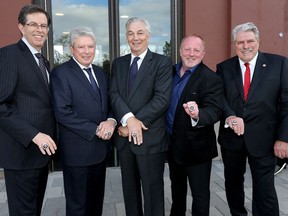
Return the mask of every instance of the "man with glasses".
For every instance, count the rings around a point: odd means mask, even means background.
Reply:
[[[0,140],[0,165],[4,170],[6,188],[8,200],[9,212],[10,216],[33,215],[40,215],[47,182],[48,172],[48,164],[50,160],[50,155],[55,154],[56,146],[53,137],[55,130],[55,122],[49,94],[49,63],[40,53],[48,34],[48,27],[51,21],[48,13],[37,5],[26,5],[21,10],[18,17],[18,27],[22,35],[22,39],[18,43],[4,47],[0,49]]]

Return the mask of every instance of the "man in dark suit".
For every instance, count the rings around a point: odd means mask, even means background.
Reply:
[[[40,215],[47,182],[48,172],[49,155],[54,154],[56,149],[56,145],[52,138],[55,130],[55,121],[52,111],[52,107],[49,95],[48,81],[49,71],[49,63],[45,60],[43,66],[43,75],[38,65],[39,61],[36,54],[41,52],[41,49],[46,40],[49,29],[50,19],[49,14],[41,8],[35,5],[27,5],[22,8],[18,17],[19,22],[18,27],[23,37],[18,43],[4,47],[0,49],[0,150],[0,166],[4,169],[5,181],[7,193],[9,210],[10,216],[33,215]]]
[[[102,214],[105,184],[106,166],[106,160],[110,147],[110,139],[115,129],[116,121],[111,116],[108,100],[108,80],[106,75],[100,67],[92,64],[95,54],[95,39],[94,34],[90,28],[84,27],[79,27],[71,30],[70,35],[70,50],[73,56],[69,61],[53,69],[51,75],[51,84],[55,115],[59,126],[59,146],[60,158],[63,163],[64,186],[66,199],[66,216],[101,216]]]
[[[112,66],[112,71],[111,84],[109,93],[112,109],[117,119],[121,124],[118,129],[118,135],[116,135],[116,146],[119,152],[119,157],[122,175],[122,181],[126,213],[127,216],[160,216],[164,216],[164,184],[163,179],[164,167],[168,145],[168,138],[166,132],[165,117],[165,113],[168,107],[171,93],[172,64],[170,58],[151,52],[148,48],[148,44],[150,36],[150,26],[148,22],[139,18],[130,18],[126,24],[126,37],[132,53],[116,59],[115,59]],[[144,214],[142,208],[141,184],[143,189],[144,201]],[[138,71],[134,81],[129,80],[133,71]],[[129,67],[133,69],[129,71]]]
[[[253,187],[252,214],[255,216],[275,216],[279,215],[279,209],[277,197],[274,184],[274,170],[276,162],[276,156],[280,156],[284,153],[283,149],[287,148],[288,143],[288,61],[285,57],[273,54],[263,53],[259,51],[259,32],[256,26],[252,23],[248,22],[235,27],[232,32],[232,42],[237,55],[217,65],[217,73],[223,78],[225,95],[223,109],[223,118],[221,122],[218,140],[221,146],[224,168],[226,194],[231,214],[233,215],[247,215],[247,211],[244,206],[245,201],[244,184],[244,174],[246,170],[246,163],[247,157],[249,163],[252,175]]]
[[[210,203],[210,177],[211,173],[212,159],[218,155],[216,143],[216,137],[214,129],[214,124],[220,119],[221,113],[221,102],[223,91],[222,81],[217,75],[202,62],[205,54],[205,43],[201,36],[193,34],[183,38],[180,47],[181,62],[174,66],[173,86],[172,97],[167,115],[168,129],[170,136],[170,144],[168,160],[169,164],[172,195],[172,204],[170,216],[186,216],[187,176],[190,186],[193,200],[192,211],[192,216],[208,216]]]

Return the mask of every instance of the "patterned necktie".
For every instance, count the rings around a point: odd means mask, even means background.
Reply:
[[[49,89],[48,79],[47,75],[46,68],[44,61],[44,59],[41,53],[37,53],[34,55],[38,58],[39,62],[39,66],[41,73],[43,79],[46,85],[47,89]]]
[[[244,64],[246,68],[244,75],[244,99],[246,102],[248,95],[248,94],[250,87],[250,70],[249,63],[246,63]]]
[[[141,58],[139,57],[135,57],[133,60],[133,61],[130,67],[130,71],[129,84],[129,90],[132,89],[133,84],[138,72],[138,68],[137,61]]]

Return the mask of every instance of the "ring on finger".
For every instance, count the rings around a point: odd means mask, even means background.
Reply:
[[[132,134],[131,134],[133,138],[136,138],[137,137],[137,133],[136,132],[132,132]]]
[[[45,143],[42,144],[42,147],[45,151],[49,146],[49,144],[45,142]]]
[[[107,133],[108,136],[111,136],[112,134],[109,130]]]
[[[238,124],[238,123],[236,120],[232,120],[232,125],[234,126]]]
[[[190,107],[189,105],[189,109],[192,113],[195,109],[195,108],[192,104]]]

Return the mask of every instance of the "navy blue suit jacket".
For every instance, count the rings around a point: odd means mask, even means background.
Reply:
[[[97,126],[103,121],[107,120],[108,117],[111,117],[108,99],[108,79],[105,73],[98,67],[93,64],[93,69],[99,84],[101,95],[101,99],[97,95],[93,89],[89,81],[77,63],[76,63],[72,57],[69,61],[53,69],[51,73],[51,85],[55,116],[59,126],[59,143],[60,159],[65,165],[72,166],[84,166],[93,165],[102,162],[106,157],[108,150],[110,147],[110,141],[105,141],[97,137],[95,134]]]

